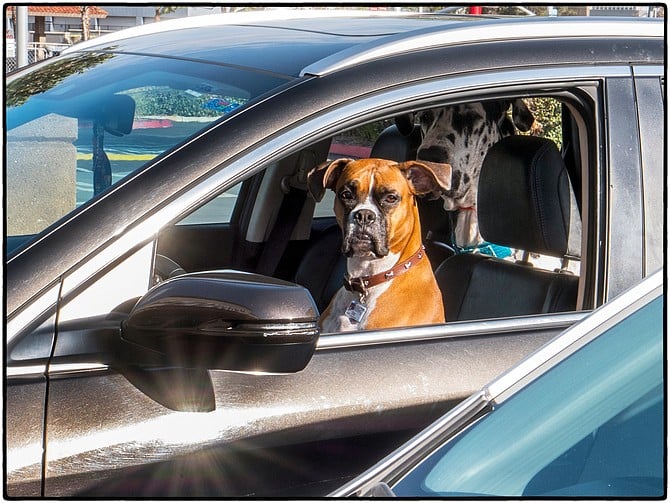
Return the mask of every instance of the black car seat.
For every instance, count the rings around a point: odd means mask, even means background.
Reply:
[[[341,230],[336,224],[320,232],[308,249],[297,269],[294,280],[308,289],[312,295],[320,312],[326,308],[335,292],[342,286],[346,266],[345,259],[341,252]],[[413,124],[413,119],[408,115],[395,118],[395,124],[384,129],[375,142],[369,156],[394,160],[399,162],[415,158],[417,149],[421,141],[420,127]]]
[[[309,290],[315,302],[320,313],[324,311],[333,296],[342,285],[346,267],[345,259],[341,251],[342,241],[342,234],[338,225],[333,225],[320,232],[306,251],[296,271],[294,281]]]
[[[581,225],[576,204],[565,165],[554,143],[546,138],[517,135],[505,138],[491,148],[486,156],[481,170],[477,203],[480,233],[485,240],[512,248],[563,258],[578,258],[581,235]],[[436,277],[442,292],[447,321],[467,320],[576,310],[579,277],[561,269],[552,271],[535,268],[528,262],[515,262],[481,254],[465,253],[447,259],[436,269]]]
[[[413,116],[407,115],[402,115],[394,119],[395,124],[387,127],[382,131],[375,141],[370,153],[370,158],[378,158],[391,160],[401,162],[416,158],[417,151],[421,141],[421,129],[419,125],[415,125],[413,121]]]

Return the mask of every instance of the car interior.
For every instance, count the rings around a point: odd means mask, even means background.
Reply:
[[[464,253],[455,246],[452,237],[455,213],[444,210],[441,199],[418,201],[426,250],[442,292],[447,321],[456,321],[572,311],[577,310],[580,279],[582,153],[580,147],[580,134],[573,108],[560,103],[560,145],[548,138],[518,134],[503,139],[488,152],[482,168],[479,185],[478,213],[482,237],[488,242],[512,249],[512,255],[504,258],[484,253]],[[332,210],[333,199],[326,197],[318,205],[307,192],[306,175],[311,168],[324,161],[357,154],[361,157],[377,157],[401,161],[414,159],[421,140],[421,127],[414,123],[414,113],[406,113],[359,127],[360,136],[347,131],[338,136],[317,142],[276,162],[235,188],[234,206],[218,217],[214,208],[225,194],[161,233],[158,240],[155,276],[160,281],[181,273],[226,268],[260,273],[299,283],[310,291],[320,312],[326,308],[332,296],[342,284],[346,261],[340,252],[341,234]],[[209,217],[199,223],[197,213],[208,213]],[[346,147],[353,135],[358,145]],[[549,262],[536,263],[538,259],[555,259]],[[510,293],[501,298],[499,291]]]

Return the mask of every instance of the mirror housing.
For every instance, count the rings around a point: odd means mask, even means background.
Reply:
[[[312,357],[318,337],[318,311],[312,297],[304,287],[270,277],[236,271],[224,270],[185,274],[160,283],[146,293],[133,308],[122,326],[121,336],[124,350],[122,360],[129,365],[150,364],[187,368],[199,368],[255,372],[287,373],[302,370]]]

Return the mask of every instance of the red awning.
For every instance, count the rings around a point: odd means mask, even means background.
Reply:
[[[30,16],[41,17],[49,16],[58,17],[72,17],[81,18],[81,6],[37,5],[28,5],[28,13]],[[89,16],[92,18],[105,18],[109,14],[104,9],[94,6],[89,6]],[[9,13],[13,12],[13,7],[7,7]]]

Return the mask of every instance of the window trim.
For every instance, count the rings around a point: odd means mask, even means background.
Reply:
[[[444,324],[407,327],[394,329],[326,334],[322,334],[317,342],[316,351],[324,351],[336,349],[388,344],[411,343],[419,341],[476,336],[485,336],[503,333],[524,332],[530,332],[544,330],[559,330],[570,326],[586,317],[589,313],[584,311],[562,313],[531,315],[492,319],[453,322]]]

